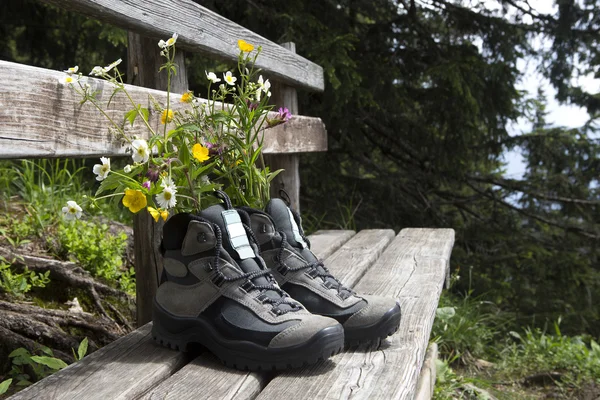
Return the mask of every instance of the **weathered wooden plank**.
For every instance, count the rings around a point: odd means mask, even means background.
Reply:
[[[319,364],[303,370],[286,372],[271,381],[257,399],[285,398],[290,399],[316,398],[323,399],[414,399],[418,379],[449,260],[454,240],[454,231],[450,229],[405,229],[398,235],[355,287],[357,292],[399,297],[403,311],[403,318],[398,332],[386,340],[371,347],[361,346],[335,356],[331,361]]]
[[[255,398],[266,384],[267,376],[263,374],[240,371],[224,366],[210,353],[205,353],[194,360],[164,382],[141,397],[140,400],[172,400],[218,399],[241,400],[250,400]]]
[[[267,383],[267,375],[263,373],[252,373],[240,371],[224,367],[209,353],[204,353],[162,383],[145,394],[142,398],[146,400],[165,399],[197,399],[200,393],[202,398],[226,399],[254,399]],[[323,257],[332,253],[355,233],[351,231],[337,231],[341,234],[335,234],[331,231],[325,231],[325,233],[312,235],[310,237],[315,252],[318,257]]]
[[[308,236],[311,243],[311,249],[319,259],[325,259],[336,251],[346,242],[356,234],[356,232],[351,230],[320,230]]]
[[[271,197],[278,197],[280,190],[285,190],[288,195],[291,207],[300,213],[300,186],[299,163],[299,156],[295,154],[265,154],[264,159],[266,163],[272,171],[283,169],[271,182],[270,189]],[[286,108],[294,115],[299,113],[297,93],[295,88],[278,82],[274,82],[273,87],[273,94],[271,100],[276,107],[282,107]],[[282,46],[293,53],[297,52],[296,51],[295,43],[292,42],[282,43]]]
[[[236,61],[239,54],[237,39],[243,39],[263,49],[256,65],[283,81],[312,90],[321,91],[325,88],[322,67],[264,38],[189,0],[45,0],[67,10],[79,12],[141,34],[151,37],[166,39],[174,32],[179,33],[178,45],[185,50],[206,53],[221,58]]]
[[[10,400],[22,400],[26,399],[37,400],[57,399],[64,400],[80,400],[131,399],[138,396],[165,379],[179,369],[188,361],[185,353],[178,352],[156,345],[151,338],[151,323],[135,331],[62,370],[48,377],[12,396]]]
[[[373,229],[371,230],[362,230],[343,245],[332,255],[325,260],[325,265],[331,272],[336,277],[345,285],[351,288],[355,286],[360,279],[374,263],[389,244],[394,238],[395,234],[392,229]]]
[[[416,391],[415,400],[428,400],[432,399],[436,380],[436,366],[435,362],[437,358],[438,351],[438,347],[436,343],[432,343],[428,348],[419,377]]]
[[[81,98],[67,85],[61,83],[64,73],[4,61],[0,61],[0,81],[2,85],[0,92],[0,158],[72,157],[115,156],[125,154],[126,146],[109,132],[110,124],[91,103],[80,104]],[[319,118],[296,116],[286,123],[264,131],[264,153],[325,151],[327,142],[325,127]],[[136,103],[151,108],[150,95],[162,104],[166,103],[166,92],[128,85],[127,88]],[[107,114],[118,123],[123,123],[124,113],[133,108],[123,93],[118,93],[107,108]],[[88,78],[88,82],[100,91],[98,98],[105,106],[112,93],[110,84],[102,80]],[[138,121],[133,128],[126,124],[125,131],[148,139],[148,130]],[[161,126],[158,113],[152,111],[149,123],[156,130]],[[179,102],[180,95],[173,95],[173,107],[180,108],[188,106]]]

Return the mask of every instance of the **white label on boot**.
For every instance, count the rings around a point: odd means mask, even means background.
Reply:
[[[292,229],[293,235],[294,233],[294,239],[303,247],[301,248],[306,248],[308,247],[306,243],[302,237],[298,226],[291,211],[288,206],[287,211],[288,209],[289,217],[291,223]]]
[[[256,258],[253,248],[250,245],[247,235],[239,215],[236,210],[226,210],[221,212],[229,238],[230,243],[234,250],[237,252],[240,259]]]

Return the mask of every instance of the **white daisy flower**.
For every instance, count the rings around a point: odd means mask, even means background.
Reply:
[[[92,70],[89,75],[96,76],[101,76],[105,73],[104,68],[103,68],[99,66],[95,66]]]
[[[164,187],[162,192],[156,196],[156,201],[160,208],[167,209],[171,208],[175,206],[177,202],[176,198],[177,188],[173,185],[168,185]]]
[[[67,201],[67,206],[66,206],[62,208],[62,212],[65,218],[65,219],[70,220],[79,219],[82,215],[82,208],[74,201]]]
[[[207,77],[207,79],[213,83],[217,83],[221,81],[221,79],[217,77],[217,75],[213,72],[209,72],[205,71],[205,73]]]
[[[127,164],[124,168],[124,172],[126,173],[130,173],[132,169],[132,166],[128,164],[128,166]]]
[[[72,84],[76,83],[79,77],[78,75],[69,75],[67,74],[59,79],[60,82],[64,84]]]
[[[119,65],[122,61],[122,59],[119,59],[114,62],[110,64],[102,70],[104,71],[102,72],[108,72],[114,68],[115,67]]]
[[[165,49],[164,48],[166,47],[166,43],[165,41],[161,39],[158,43],[159,48]],[[162,51],[161,54],[162,55],[163,55]]]
[[[74,74],[78,72],[79,68],[78,66],[74,66],[69,68],[65,71],[63,71],[69,74]]]
[[[226,83],[233,86],[235,83],[237,79],[237,78],[233,76],[231,71],[227,71],[223,76]]]
[[[111,169],[110,168],[110,158],[105,157],[101,157],[100,159],[102,164],[95,164],[93,167],[93,173],[97,175],[96,179],[97,181],[101,181],[105,179],[108,175]]]
[[[148,161],[149,157],[149,148],[146,140],[142,139],[137,139],[132,142],[132,147],[133,151],[132,156],[133,161],[137,163],[144,163]]]
[[[178,34],[177,33],[173,33],[172,37],[167,40],[166,43],[166,47],[168,47],[172,46],[176,43],[178,36]]]

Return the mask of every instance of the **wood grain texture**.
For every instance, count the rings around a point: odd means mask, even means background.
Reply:
[[[175,374],[141,397],[140,400],[195,400],[200,398],[207,399],[251,400],[255,398],[266,384],[266,374],[250,373],[223,366],[211,353],[205,353],[195,359]]]
[[[181,369],[156,387],[147,392],[142,398],[146,400],[171,399],[175,400],[204,398],[213,399],[254,399],[267,383],[267,375],[263,373],[254,373],[239,371],[222,366],[213,355],[207,352],[198,357],[192,362]],[[355,233],[351,231],[341,231],[337,234],[330,230],[323,233],[309,236],[318,256],[331,254]]]
[[[327,399],[413,399],[416,393],[416,387],[444,280],[454,240],[454,231],[450,229],[404,229],[393,241],[355,287],[359,293],[383,295],[399,298],[404,313],[399,331],[388,339],[371,346],[361,346],[342,353],[325,362],[302,370],[285,372],[271,381],[257,399],[284,398],[288,400],[312,398]]]
[[[136,321],[138,327],[152,321],[152,302],[158,286],[163,266],[163,259],[159,249],[161,241],[164,221],[154,222],[147,210],[143,210],[134,216],[134,243],[136,286]],[[166,90],[168,86],[167,74],[158,72],[163,61],[156,49],[156,42],[152,39],[129,31],[128,36],[128,72],[127,76],[132,77],[132,83],[136,86],[143,86],[151,89]],[[171,90],[176,93],[185,93],[188,89],[188,83],[184,52],[177,52],[174,62],[177,66],[177,73],[171,80]]]
[[[291,208],[300,213],[300,187],[299,164],[299,157],[294,154],[266,154],[263,158],[272,171],[283,170],[273,179],[270,185],[270,191],[271,197],[279,197],[280,190],[285,190],[289,198]],[[270,99],[275,106],[275,109],[286,108],[295,116],[299,113],[297,92],[295,88],[280,82],[274,81],[272,89],[274,93]],[[292,42],[282,43],[282,46],[293,53],[296,53],[296,44]]]
[[[362,230],[343,245],[338,250],[325,260],[325,266],[329,269],[331,273],[345,285],[351,288],[355,286],[394,238],[395,234],[393,230],[389,229],[373,229],[371,230]]]
[[[167,40],[175,31],[179,36],[177,45],[186,51],[199,52],[236,62],[239,54],[238,39],[243,39],[257,47],[262,45],[262,52],[257,61],[256,66],[269,72],[280,80],[315,91],[324,91],[324,81],[322,67],[300,56],[293,53],[249,30],[238,25],[190,0],[45,0],[48,2],[65,9],[85,14],[109,23],[147,36]]]
[[[415,400],[428,400],[432,399],[436,380],[436,366],[435,362],[438,356],[438,347],[436,343],[431,343],[427,351],[419,377],[416,391]]]
[[[346,242],[356,234],[356,232],[351,230],[320,230],[308,236],[311,243],[311,249],[319,259],[325,259],[327,258],[336,251]]]
[[[0,81],[2,85],[0,92],[0,158],[75,157],[116,156],[126,154],[126,146],[109,132],[110,122],[91,104],[80,104],[81,98],[67,85],[61,83],[65,73],[3,61],[0,61]],[[324,151],[327,143],[325,127],[319,118],[296,116],[289,122],[264,131],[264,153],[278,153]],[[113,97],[110,107],[105,107],[113,90],[105,80],[87,78],[89,83],[99,91],[98,99],[104,105],[108,115],[119,124],[123,123],[125,113],[133,107],[122,92]],[[161,104],[166,104],[166,92],[128,85],[127,89],[136,103],[151,109],[150,94]],[[125,125],[126,134],[148,138],[148,131],[139,121],[132,127]],[[151,112],[149,124],[156,130],[160,125],[158,112]],[[180,95],[173,94],[175,110],[188,106],[179,102]]]
[[[156,40],[133,32],[128,32],[128,38],[127,55],[128,59],[127,66],[127,83],[132,85],[161,90],[166,90],[168,85],[166,72],[158,71],[166,59],[159,54]],[[171,77],[171,90],[175,93],[183,93],[188,90],[189,86],[185,65],[185,52],[177,50],[174,61],[177,66],[177,74]]]
[[[188,361],[185,353],[178,352],[156,345],[151,338],[151,323],[135,331],[62,370],[48,377],[12,396],[10,400],[46,400],[50,399],[65,400],[82,400],[130,399],[135,398],[165,379],[183,366]]]

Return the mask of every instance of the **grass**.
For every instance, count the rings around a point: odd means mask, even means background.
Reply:
[[[581,398],[586,393],[594,398],[600,395],[600,362],[600,345],[590,336],[568,336],[561,333],[559,320],[545,327],[515,327],[513,321],[495,305],[480,297],[473,297],[470,293],[459,295],[445,292],[441,298],[432,332],[432,340],[439,344],[440,356],[438,363],[435,399],[540,399],[550,395],[554,398],[567,399]]]

